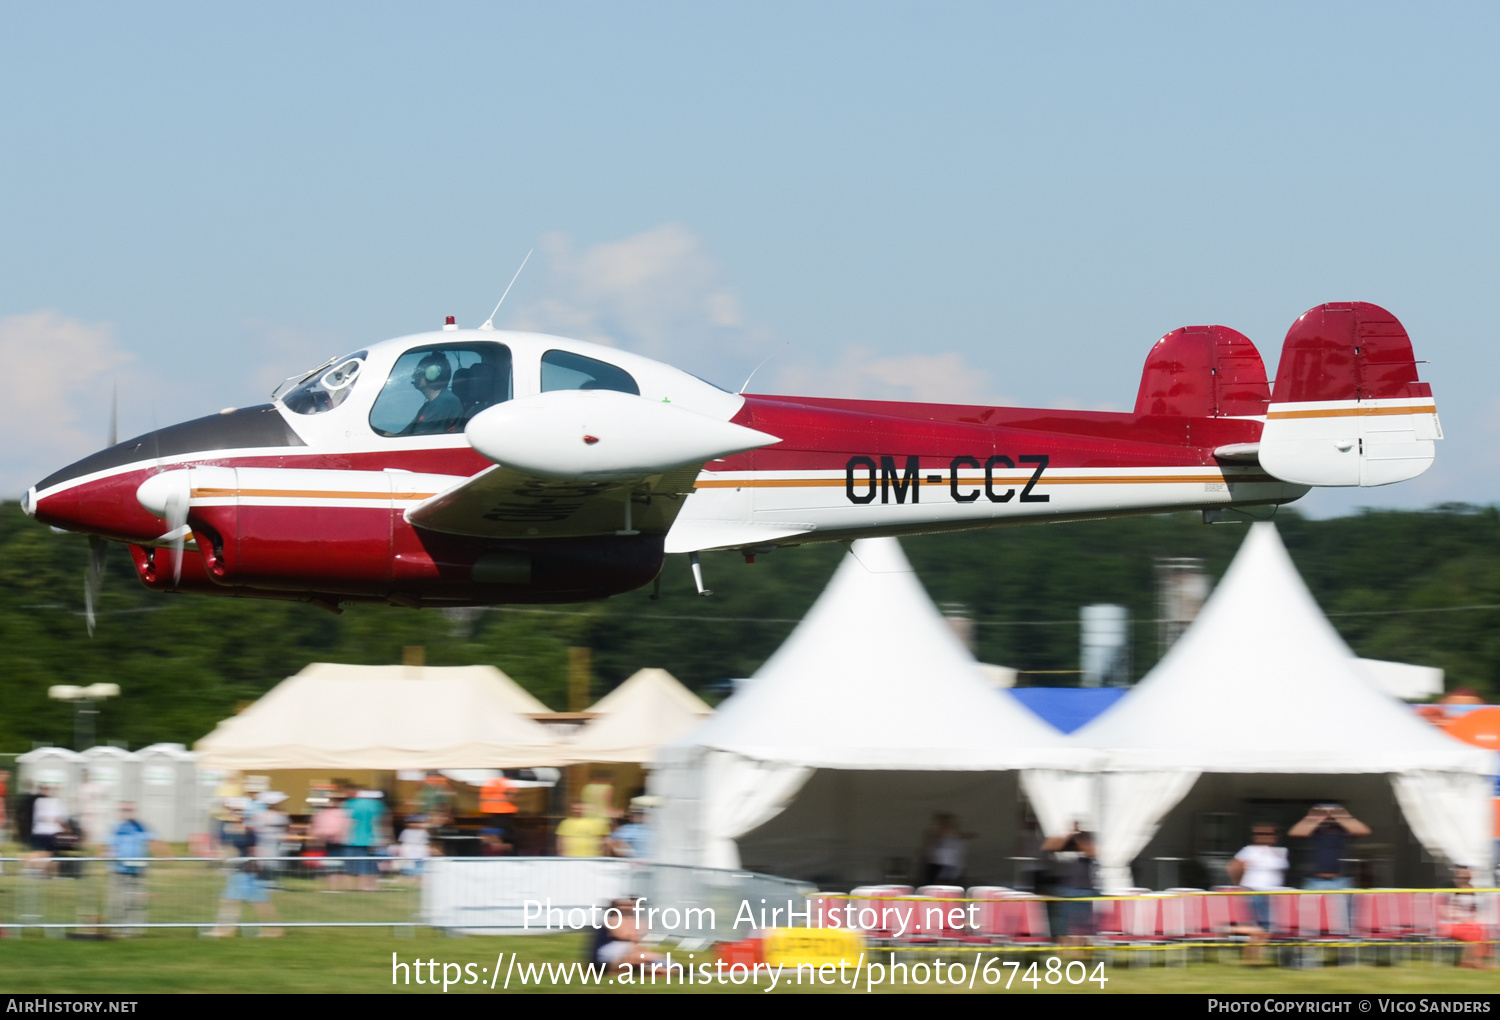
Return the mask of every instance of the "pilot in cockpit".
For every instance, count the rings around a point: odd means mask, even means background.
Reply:
[[[450,389],[451,367],[446,356],[440,352],[432,352],[422,358],[413,372],[412,383],[425,397],[425,402],[402,434],[407,436],[441,434],[454,431],[464,414],[463,403]]]

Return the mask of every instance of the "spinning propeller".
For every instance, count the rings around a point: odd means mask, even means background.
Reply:
[[[186,484],[178,484],[173,486],[166,500],[164,516],[168,525],[168,531],[158,538],[157,542],[170,541],[174,586],[180,581],[186,536],[190,530],[186,523],[189,505],[190,494]]]
[[[171,552],[174,585],[180,581],[185,540],[191,529],[187,523],[191,493],[191,470],[173,470],[151,476],[137,489],[137,500],[150,512],[164,519],[168,529],[154,539],[153,544],[170,548]]]
[[[89,535],[89,557],[86,569],[84,590],[86,623],[89,636],[94,636],[96,621],[96,605],[100,602],[108,543],[98,536]],[[112,389],[111,406],[106,448],[117,446],[117,416],[118,404],[117,386]]]
[[[86,570],[84,591],[86,624],[89,636],[93,636],[96,623],[95,608],[101,594],[108,543],[100,537],[91,535],[89,539],[89,558]]]

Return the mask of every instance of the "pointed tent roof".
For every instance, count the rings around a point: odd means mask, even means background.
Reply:
[[[385,680],[451,680],[468,679],[489,684],[499,698],[515,712],[527,715],[552,713],[551,709],[497,667],[490,665],[451,666],[447,667],[395,665],[357,665],[334,663],[310,663],[297,675],[307,677],[333,677],[366,681]]]
[[[355,666],[315,663],[281,683],[240,714],[226,720],[196,744],[202,767],[237,769],[338,768],[396,769],[499,768],[550,765],[560,760],[553,737],[527,714],[548,710],[497,669],[489,666],[449,667]]]
[[[588,710],[597,716],[571,739],[559,745],[571,762],[651,762],[659,747],[685,736],[714,713],[712,709],[664,669],[641,669]]]
[[[659,695],[669,700],[684,711],[699,716],[712,715],[714,710],[667,671],[659,668],[642,668],[589,708],[588,712],[596,716],[609,714],[626,708],[630,704],[645,697]]]
[[[1007,696],[992,689],[974,659],[930,601],[894,537],[857,541],[816,603],[788,639],[741,690],[719,707],[719,713],[679,744],[733,752],[751,759],[834,769],[929,770],[1002,770],[1051,764],[1075,765],[1089,756]]]
[[[1355,656],[1326,619],[1297,572],[1273,524],[1257,522],[1195,622],[1154,669],[1121,701],[1073,735],[1081,744],[1109,751],[1112,764],[1125,767],[1190,767],[1216,772],[1381,773],[1418,769],[1490,773],[1491,759],[1446,737],[1371,683]]]

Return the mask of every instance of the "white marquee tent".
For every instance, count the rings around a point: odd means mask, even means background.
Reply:
[[[970,850],[971,871],[1007,867],[1014,850],[1022,769],[1086,769],[1093,758],[1011,699],[997,693],[923,590],[895,538],[857,541],[820,598],[786,642],[710,721],[659,754],[651,790],[664,798],[656,819],[661,860],[717,867],[764,867],[797,877],[876,878],[891,859],[914,856],[933,811],[958,812],[961,826],[979,836]],[[1044,822],[1063,814],[1035,805]]]
[[[1379,691],[1314,601],[1294,567],[1273,524],[1254,524],[1240,551],[1196,621],[1156,667],[1120,702],[1073,735],[1079,743],[1105,752],[1109,763],[1099,778],[1099,816],[1094,819],[1102,886],[1112,890],[1132,885],[1130,867],[1166,817],[1205,776],[1257,776],[1261,786],[1270,790],[1274,777],[1342,777],[1352,784],[1388,781],[1406,825],[1431,854],[1487,873],[1492,863],[1492,786],[1496,755],[1449,738],[1415,716],[1408,707]],[[1331,784],[1324,778],[1302,787],[1323,790]]]
[[[315,662],[281,683],[240,714],[226,720],[196,744],[200,767],[245,770],[340,768],[378,770],[512,768],[557,764],[561,758],[553,737],[528,715],[549,709],[495,667],[358,666]]]
[[[588,710],[594,717],[575,735],[558,745],[568,762],[588,763],[605,762],[646,764],[652,761],[661,746],[684,737],[714,713],[713,709],[664,669],[647,668],[639,670]]]

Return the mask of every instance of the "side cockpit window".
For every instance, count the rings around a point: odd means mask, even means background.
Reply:
[[[602,361],[559,350],[545,352],[541,360],[541,391],[592,389],[611,390],[639,395],[639,387],[633,377],[622,369]]]
[[[511,399],[513,374],[510,348],[499,343],[485,343],[428,345],[407,351],[397,361],[370,413],[370,425],[381,436],[400,437],[460,433],[472,416],[493,405]]]
[[[363,351],[340,358],[335,358],[304,376],[287,381],[293,386],[279,399],[286,408],[297,414],[312,415],[329,411],[339,406],[352,391],[364,366],[367,352]]]

